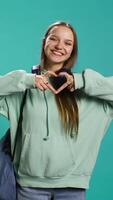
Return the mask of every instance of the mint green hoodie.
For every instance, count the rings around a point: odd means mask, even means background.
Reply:
[[[0,76],[0,113],[10,120],[11,134],[11,146],[13,151],[15,137],[20,111],[20,106],[24,92],[27,87],[27,97],[23,112],[22,135],[22,143],[20,145],[21,154],[19,159],[19,150],[16,154],[14,164],[18,183],[22,186],[53,188],[64,187],[89,188],[89,182],[95,163],[101,142],[110,123],[113,118],[113,76],[109,77],[105,77],[92,69],[87,68],[81,73],[73,73],[74,77],[76,90],[79,94],[77,101],[79,112],[79,126],[78,137],[74,137],[66,136],[61,121],[53,93],[49,89],[43,92],[36,88],[35,87],[35,75],[26,72],[22,70],[13,71],[3,76]]]

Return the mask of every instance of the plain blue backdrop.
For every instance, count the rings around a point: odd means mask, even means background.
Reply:
[[[43,35],[49,25],[54,22],[61,20],[66,21],[72,24],[76,30],[78,36],[79,50],[79,54],[77,63],[74,69],[76,71],[81,71],[87,67],[92,68],[103,74],[105,76],[113,76],[113,0],[68,0],[70,1],[59,0],[55,1],[51,0],[46,1],[42,0],[0,0],[0,74],[2,75],[10,71],[18,69],[22,69],[26,70],[30,73],[31,66],[37,64],[40,59],[40,51]],[[102,143],[97,161],[92,177],[90,184],[90,188],[87,192],[87,200],[109,200],[113,199],[113,124],[112,122]],[[2,116],[0,119],[0,136],[2,136],[9,125],[9,124]]]

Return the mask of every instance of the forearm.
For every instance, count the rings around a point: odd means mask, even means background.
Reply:
[[[91,96],[96,96],[98,98],[105,99],[103,100],[113,101],[113,76],[107,77],[105,77],[99,73],[91,69],[87,69],[85,70],[81,73],[74,73],[75,89],[83,89],[85,93],[86,93]]]
[[[23,70],[15,70],[17,71],[13,71],[3,76],[0,76],[0,96],[8,95],[13,93],[15,92],[19,92],[23,91],[28,88],[34,88],[35,86],[35,75],[33,74],[27,73]]]

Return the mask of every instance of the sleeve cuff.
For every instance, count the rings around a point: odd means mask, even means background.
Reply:
[[[29,72],[26,76],[25,82],[26,88],[35,88],[35,74],[31,74]]]
[[[83,74],[81,73],[75,73],[73,74],[74,78],[75,86],[75,90],[78,89],[84,88],[84,83]]]

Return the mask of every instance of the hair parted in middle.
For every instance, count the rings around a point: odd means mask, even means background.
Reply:
[[[51,30],[56,26],[63,26],[69,28],[72,32],[74,37],[74,41],[73,48],[70,58],[64,62],[64,66],[67,68],[72,68],[76,62],[77,60],[78,50],[78,46],[77,35],[73,27],[68,23],[61,21],[57,21],[59,22],[56,22],[52,24],[48,27],[48,29],[45,34],[42,42],[42,46],[41,57],[41,66],[45,66],[46,58],[45,51],[44,53],[44,48],[45,42],[47,38],[48,37]]]

